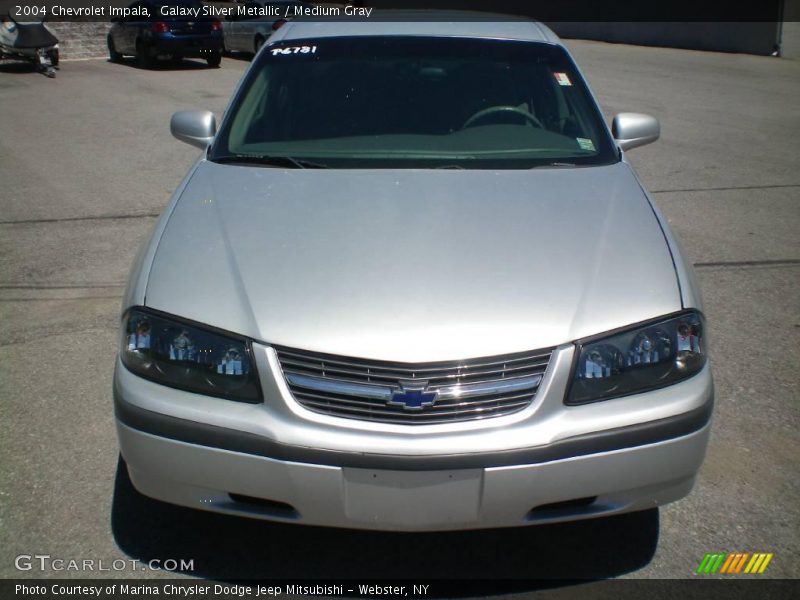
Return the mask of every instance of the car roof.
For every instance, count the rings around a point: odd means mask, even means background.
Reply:
[[[461,37],[516,40],[549,43],[563,45],[558,37],[545,25],[526,18],[500,14],[470,11],[410,10],[379,10],[375,9],[369,18],[350,18],[298,17],[291,20],[271,36],[270,42],[312,38],[364,36],[414,36],[437,37]]]

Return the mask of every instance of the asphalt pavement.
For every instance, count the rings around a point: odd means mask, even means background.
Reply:
[[[800,576],[800,342],[800,163],[800,62],[774,58],[571,41],[570,46],[608,116],[621,111],[647,112],[661,119],[662,140],[629,156],[695,265],[710,329],[717,398],[711,444],[694,492],[683,501],[652,511],[603,520],[519,529],[438,534],[385,534],[269,524],[172,507],[138,497],[119,468],[110,394],[121,296],[129,264],[169,197],[197,155],[197,150],[173,140],[167,126],[172,111],[206,107],[220,114],[248,62],[227,57],[219,70],[191,61],[147,71],[102,60],[65,62],[55,81],[8,63],[0,65],[0,504],[0,577],[164,577],[166,571],[17,571],[14,557],[32,553],[79,560],[194,559],[195,577],[461,577],[696,578],[695,569],[706,552],[771,552],[775,555],[763,578]]]

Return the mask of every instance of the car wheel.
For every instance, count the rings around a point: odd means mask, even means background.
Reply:
[[[141,68],[151,68],[153,65],[153,58],[150,54],[147,47],[142,41],[136,43],[136,59],[137,65]]]
[[[222,58],[222,55],[220,51],[217,51],[207,57],[206,61],[209,67],[215,68],[220,66]]]
[[[107,35],[107,43],[110,61],[115,63],[122,62],[123,56],[121,53],[117,52],[111,35]]]
[[[265,41],[263,37],[259,35],[260,36],[256,36],[254,43],[254,54],[258,54],[258,53],[260,49],[263,45]]]

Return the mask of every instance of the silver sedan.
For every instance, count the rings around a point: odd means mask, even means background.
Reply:
[[[291,20],[271,37],[243,78],[218,129],[213,113],[178,112],[171,123],[174,136],[204,150],[176,192],[133,266],[125,297],[114,393],[120,448],[134,486],[145,495],[193,508],[288,522],[356,528],[416,531],[516,526],[595,517],[645,509],[683,498],[691,489],[708,441],[714,395],[701,302],[691,271],[673,235],[626,160],[626,151],[659,138],[658,122],[645,114],[621,113],[608,128],[584,79],[561,41],[542,24],[519,20],[375,18],[368,22]]]

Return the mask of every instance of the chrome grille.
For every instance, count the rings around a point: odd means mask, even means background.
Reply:
[[[408,425],[447,423],[508,415],[524,408],[532,402],[551,357],[552,349],[540,350],[485,358],[418,364],[377,361],[329,355],[285,348],[276,348],[277,355],[291,392],[298,403],[312,411],[337,417]]]

